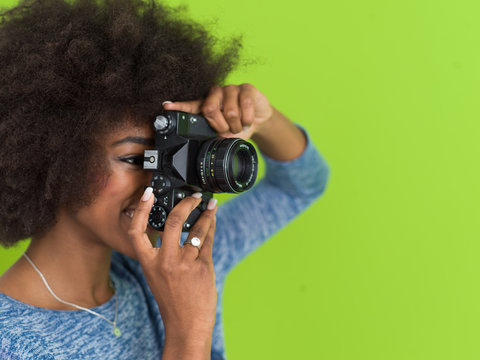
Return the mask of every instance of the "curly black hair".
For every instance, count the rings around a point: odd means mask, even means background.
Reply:
[[[164,100],[189,100],[205,97],[213,85],[222,84],[229,72],[237,65],[241,45],[239,36],[222,41],[212,35],[204,27],[185,16],[185,8],[175,8],[145,0],[22,0],[16,7],[0,13],[0,244],[7,247],[23,239],[42,235],[56,223],[56,214],[60,208],[78,209],[90,203],[98,190],[93,186],[98,169],[105,170],[103,161],[97,159],[101,151],[100,141],[106,134],[133,119],[139,124],[150,120],[160,109]]]

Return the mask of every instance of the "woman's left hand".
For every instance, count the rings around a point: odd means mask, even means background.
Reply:
[[[209,122],[210,126],[222,137],[235,137],[247,140],[266,122],[274,115],[274,109],[268,100],[266,96],[251,84],[243,84],[241,85],[216,86],[212,87],[206,99],[202,100],[186,101],[182,102],[164,103],[164,109],[180,111],[197,114],[201,113]]]

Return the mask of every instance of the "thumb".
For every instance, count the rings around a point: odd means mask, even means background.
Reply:
[[[133,245],[135,251],[139,259],[147,255],[148,251],[153,248],[152,244],[146,233],[146,229],[148,224],[148,217],[154,202],[154,196],[152,195],[153,189],[152,187],[147,187],[135,210],[128,233]]]

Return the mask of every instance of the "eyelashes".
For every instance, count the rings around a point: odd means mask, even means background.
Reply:
[[[134,156],[130,156],[120,157],[119,159],[120,161],[133,165],[137,167],[142,167],[143,169],[144,156],[142,155],[132,155]]]

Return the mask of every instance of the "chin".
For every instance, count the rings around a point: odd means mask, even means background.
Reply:
[[[138,260],[134,249],[129,238],[128,233],[134,213],[134,209],[128,208],[121,211],[120,218],[120,227],[123,231],[122,232],[121,238],[124,239],[119,245],[118,247],[114,247],[113,249],[135,260]],[[158,237],[163,235],[164,233],[156,230],[148,224],[145,232],[151,242],[153,247],[155,247],[157,242]]]
[[[129,237],[125,234],[122,236],[125,240],[122,241],[121,246],[116,246],[112,249],[120,253],[129,257],[130,258],[138,261],[137,255]],[[152,244],[152,247],[156,247],[158,237],[161,237],[163,233],[156,230],[148,226],[146,232],[146,233]]]

